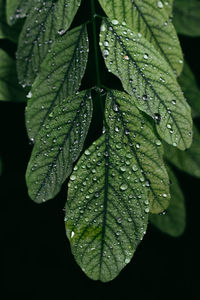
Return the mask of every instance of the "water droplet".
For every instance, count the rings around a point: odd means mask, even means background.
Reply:
[[[30,99],[32,96],[32,92],[30,91],[26,96],[26,98]]]
[[[150,209],[149,208],[145,208],[145,212],[148,213],[149,213]]]
[[[103,32],[106,30],[106,26],[103,24],[102,23],[100,30]]]
[[[157,5],[159,8],[163,8],[163,4],[160,0],[159,2],[158,0]]]
[[[148,60],[147,59],[149,58],[149,56],[146,52],[144,55],[144,59]]]
[[[124,191],[128,188],[127,184],[122,184],[120,187],[121,190]]]
[[[138,169],[139,168],[135,165],[133,165],[132,169],[135,173]]]
[[[120,22],[118,20],[114,19],[110,22],[114,25],[116,25]]]
[[[121,166],[120,169],[123,173],[124,172],[126,171],[126,166]]]
[[[124,58],[125,60],[129,60],[129,56],[125,55]]]
[[[71,238],[73,238],[75,234],[72,230],[71,234]]]
[[[89,150],[87,150],[89,149],[85,150],[85,155],[89,156],[91,154]]]
[[[62,36],[62,35],[66,33],[66,30],[64,29],[60,29],[59,31],[58,29],[58,34]]]
[[[172,100],[172,104],[175,105],[176,105],[176,100]]]
[[[157,140],[156,143],[157,146],[160,146],[161,145],[161,141],[159,140]]]
[[[76,177],[75,175],[71,175],[70,179],[73,181],[77,178]]]
[[[154,117],[154,121],[155,120],[157,124],[160,124],[161,119],[161,115],[159,113],[155,113],[153,117]]]

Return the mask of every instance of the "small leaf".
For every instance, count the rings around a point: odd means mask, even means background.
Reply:
[[[134,32],[138,32],[154,46],[165,59],[169,65],[172,70],[174,70],[178,76],[182,70],[183,64],[183,59],[182,52],[178,38],[175,29],[173,25],[169,20],[169,7],[167,12],[164,8],[171,5],[168,2],[168,6],[164,3],[167,1],[147,0],[149,1],[133,0],[99,0],[99,1],[109,18],[115,23],[123,23]]]
[[[0,0],[0,39],[8,39],[15,43],[17,42],[18,38],[21,28],[21,24],[17,24],[16,26],[12,27],[9,26],[6,21],[6,10],[5,12],[6,6],[6,0]]]
[[[184,98],[181,90],[172,71],[163,58],[146,39],[142,38],[139,34],[133,32],[129,29],[122,25],[115,25],[107,20],[101,25],[100,44],[106,65],[111,72],[121,79],[124,88],[132,97],[133,101],[137,107],[148,114],[155,120],[158,133],[167,143],[172,144],[182,150],[190,147],[192,139],[192,121],[190,108]]]
[[[21,102],[26,100],[25,94],[24,92],[18,83],[17,78],[15,61],[4,51],[0,48],[0,101],[10,101]]]
[[[34,146],[32,154],[27,169],[26,178],[29,194],[30,196],[35,202],[40,203],[53,198],[60,190],[62,184],[71,172],[73,163],[78,157],[83,147],[90,123],[92,115],[92,104],[89,90],[69,97],[64,100],[52,110],[52,116],[49,116],[46,120],[38,136],[38,139]]]
[[[193,132],[194,130],[193,141],[191,147],[187,150],[183,152],[178,150],[171,146],[166,144],[164,145],[165,151],[165,155],[166,159],[176,166],[176,167],[185,172],[193,176],[200,178],[200,135],[197,128],[194,125]]]
[[[161,182],[159,175],[162,177],[165,173],[162,164],[159,166],[160,158],[159,147],[154,144],[156,138],[147,123],[140,122],[144,120],[142,114],[132,104],[129,97],[125,93],[110,91],[106,101],[106,129],[104,134],[88,149],[87,149],[78,162],[70,178],[68,196],[66,207],[66,232],[71,244],[72,251],[77,262],[85,273],[91,278],[95,280],[108,281],[116,277],[123,267],[130,261],[137,246],[142,239],[147,227],[147,216],[150,209],[150,200],[148,196],[150,183],[146,181],[146,176],[151,176],[153,182]],[[152,167],[152,174],[149,173],[149,168],[148,164],[151,159],[153,160]],[[164,190],[168,190],[167,183]],[[163,203],[166,201],[162,199]]]
[[[175,1],[174,2],[174,9],[173,11],[174,17],[173,21],[176,29],[179,34],[187,35],[193,37],[200,36],[200,2],[197,0],[177,0]]]
[[[186,212],[184,200],[184,196],[180,187],[177,179],[175,175],[169,167],[168,168],[168,172],[171,182],[171,189],[170,187],[171,195],[171,199],[170,204],[167,210],[167,211],[160,215],[150,214],[150,222],[156,227],[163,232],[168,234],[174,237],[177,237],[183,234],[186,224]]]
[[[70,25],[78,8],[78,4],[81,1],[63,0],[56,1],[39,1],[35,2],[34,6],[29,13],[20,36],[17,54],[17,64],[18,76],[20,81],[22,85],[31,85],[38,74],[39,73],[41,64],[45,58],[47,54],[51,51],[50,49],[57,36],[62,35],[66,32]],[[61,11],[62,9],[62,14],[58,15]],[[68,16],[66,19],[66,15]]]
[[[183,71],[178,79],[180,85],[184,93],[184,95],[186,98],[192,109],[192,113],[193,117],[197,117],[200,116],[200,90],[198,87],[195,77],[186,61],[184,61],[184,66]]]
[[[86,67],[88,55],[88,40],[86,28],[84,24],[83,26],[77,27],[70,31],[64,36],[57,39],[52,48],[52,51],[47,56],[42,65],[42,71],[36,79],[32,87],[26,113],[26,123],[30,139],[34,139],[44,123],[46,119],[52,112],[54,106],[60,103],[65,98],[75,93],[79,89],[84,72]]]
[[[34,0],[6,0],[6,5],[7,23],[10,25],[12,25],[19,19],[26,17],[31,7],[32,5],[33,7],[34,1],[36,4],[36,1]]]

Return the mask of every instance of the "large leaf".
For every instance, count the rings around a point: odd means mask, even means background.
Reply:
[[[171,68],[175,71],[177,75],[181,72],[183,65],[183,59],[180,44],[173,25],[169,20],[169,10],[168,12],[163,8],[165,7],[164,2],[153,0],[144,1],[138,0],[99,0],[103,8],[108,16],[114,23],[119,22],[125,22],[127,27],[133,31],[138,32],[152,44],[160,53],[165,59]]]
[[[113,279],[130,260],[138,244],[143,237],[147,224],[147,216],[150,209],[149,202],[149,185],[151,185],[146,176],[157,177],[158,183],[164,172],[162,164],[158,167],[160,161],[159,146],[156,146],[156,138],[147,123],[143,122],[143,116],[131,102],[130,97],[124,93],[111,91],[108,95],[106,103],[106,126],[105,133],[83,154],[70,177],[68,197],[66,208],[66,229],[67,235],[70,240],[72,251],[76,260],[86,274],[94,280],[108,281]],[[149,162],[151,157],[153,161],[152,164],[152,175],[149,174]],[[158,157],[158,163],[156,167],[156,160]],[[165,203],[165,197],[163,197],[163,203]],[[167,183],[166,190],[168,191]]]
[[[186,98],[192,109],[192,113],[193,117],[195,117],[200,116],[200,90],[198,87],[195,77],[186,61],[184,61],[184,66],[183,71],[181,74],[181,75],[178,80],[181,87],[184,93],[184,95]]]
[[[168,234],[174,237],[180,236],[184,231],[186,224],[186,212],[183,193],[180,187],[177,179],[175,175],[172,170],[168,168],[168,173],[171,181],[171,185],[170,189],[171,193],[171,197],[170,204],[166,212],[160,215],[150,214],[150,220],[153,225],[163,232]]]
[[[38,0],[6,0],[7,5],[6,8],[7,21],[9,25],[12,25],[19,19],[26,17],[26,16],[30,9],[36,2]]]
[[[193,36],[200,36],[200,2],[197,0],[177,0],[175,1],[174,2],[174,9],[173,11],[174,17],[173,21],[176,28],[177,32],[184,35]]]
[[[52,115],[48,117],[39,133],[37,142],[35,143],[31,157],[27,169],[26,178],[29,195],[35,202],[40,203],[53,198],[60,190],[62,184],[72,171],[72,164],[78,157],[83,147],[90,123],[92,115],[92,103],[89,91],[84,91],[65,99],[52,110]]]
[[[20,81],[22,85],[31,85],[40,70],[40,67],[42,62],[50,50],[52,44],[55,40],[56,36],[63,35],[69,27],[78,8],[78,4],[80,4],[80,0],[74,1],[70,0],[58,0],[57,2],[53,1],[35,1],[34,6],[29,13],[22,31],[20,35],[17,56],[17,64],[18,76]]]
[[[121,79],[124,89],[130,94],[137,107],[152,117],[157,123],[156,127],[159,134],[165,141],[183,150],[187,148],[191,145],[192,137],[192,121],[190,108],[184,98],[181,90],[172,71],[164,59],[154,48],[149,42],[138,34],[133,32],[129,29],[122,25],[114,25],[111,21],[105,20],[101,27],[101,37],[100,44],[106,65],[111,72]]]
[[[200,179],[200,135],[197,128],[194,125],[194,129],[193,142],[191,146],[188,150],[183,152],[170,146],[170,145],[165,144],[165,156],[167,159],[169,161],[181,170],[193,176],[199,177]]]
[[[26,99],[24,91],[22,89],[18,83],[17,78],[15,61],[4,51],[0,48],[0,101],[13,101],[18,102],[25,101]]]
[[[14,42],[17,42],[20,30],[21,30],[21,28],[20,24],[17,25],[11,28],[7,23],[6,20],[6,0],[0,0],[0,39],[8,39]]]
[[[81,80],[86,67],[88,55],[88,40],[86,26],[83,26],[75,28],[62,37],[58,38],[54,44],[51,51],[42,64],[42,71],[36,79],[32,87],[30,94],[31,99],[28,102],[26,117],[26,123],[28,130],[29,137],[33,140],[44,123],[46,119],[52,112],[53,107],[68,96],[73,95],[78,89],[81,83]]]

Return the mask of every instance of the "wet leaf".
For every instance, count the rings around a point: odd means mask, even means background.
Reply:
[[[72,166],[78,157],[83,147],[90,123],[92,115],[92,104],[89,90],[69,97],[61,101],[58,105],[53,107],[52,114],[45,121],[42,128],[38,134],[38,138],[34,146],[27,170],[26,177],[29,195],[35,202],[40,203],[55,197],[60,190],[62,184],[72,171]]]
[[[173,21],[176,29],[179,34],[181,34],[196,37],[196,36],[200,36],[200,2],[197,0],[178,0],[174,1],[174,9],[173,11],[174,17]]]
[[[185,172],[193,176],[200,178],[200,135],[198,129],[194,126],[193,130],[194,132],[193,137],[193,141],[191,147],[187,150],[183,152],[169,145],[165,144],[164,146],[166,159],[176,166],[176,167]]]
[[[60,0],[56,2],[54,1],[35,1],[34,7],[30,11],[27,18],[22,31],[20,35],[18,48],[17,55],[17,64],[18,76],[20,81],[23,86],[31,85],[38,74],[39,73],[41,64],[47,55],[51,50],[51,46],[55,40],[57,36],[62,36],[67,30],[71,24],[72,21],[80,3],[80,0],[74,1],[70,0]]]
[[[191,110],[184,98],[181,90],[172,71],[164,59],[154,48],[149,42],[138,34],[133,32],[123,25],[115,24],[109,20],[105,20],[101,27],[100,40],[100,44],[107,68],[111,72],[121,79],[123,87],[132,97],[133,103],[135,103],[139,109],[145,112],[155,120],[158,133],[167,143],[172,144],[182,150],[190,147],[192,139],[192,125]]]
[[[84,72],[86,67],[88,55],[88,39],[85,25],[75,28],[62,37],[58,38],[54,44],[51,51],[47,56],[42,65],[42,71],[35,80],[29,95],[30,99],[28,102],[26,114],[26,123],[30,139],[34,140],[36,135],[40,130],[45,121],[52,112],[54,106],[58,104],[67,97],[74,94],[79,89]]]
[[[186,211],[183,192],[182,191],[180,186],[179,185],[178,180],[172,170],[168,168],[168,173],[171,181],[171,185],[170,189],[171,193],[171,197],[170,204],[167,210],[161,214],[160,215],[150,214],[149,219],[150,217],[150,222],[161,231],[174,237],[177,237],[183,234],[186,224]]]
[[[103,8],[110,19],[114,22],[123,23],[134,32],[138,32],[153,45],[160,54],[164,57],[166,61],[169,65],[171,69],[175,71],[178,76],[182,69],[183,65],[183,61],[182,52],[178,38],[172,22],[169,21],[170,3],[168,2],[168,5],[165,4],[167,1],[147,0],[149,1],[133,0],[99,0]],[[166,11],[165,6],[167,9]]]
[[[166,193],[168,190],[168,177],[161,160],[162,145],[156,146],[156,137],[151,130],[151,126],[147,122],[143,123],[143,115],[132,104],[129,96],[122,92],[110,91],[107,96],[105,117],[106,125],[105,133],[86,150],[76,165],[70,178],[66,211],[66,232],[71,244],[72,251],[77,262],[88,276],[94,280],[109,281],[116,277],[121,270],[131,259],[137,246],[142,239],[146,230],[148,213],[150,209],[151,196],[152,190],[148,179],[151,178],[155,193],[159,193],[159,186],[155,187],[155,181],[163,187],[160,179],[164,177]],[[162,198],[162,205],[166,205],[168,194]],[[148,163],[153,159],[151,175]]]
[[[26,101],[25,93],[18,83],[17,78],[15,61],[7,54],[4,50],[0,49],[0,101],[10,101],[19,102]]]

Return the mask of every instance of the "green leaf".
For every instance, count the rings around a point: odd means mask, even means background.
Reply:
[[[170,189],[171,193],[171,199],[170,204],[167,210],[164,214],[160,215],[158,215],[150,214],[150,222],[155,226],[161,231],[170,235],[174,237],[177,237],[183,234],[186,224],[186,212],[184,200],[184,196],[180,187],[177,179],[175,175],[172,171],[172,170],[168,168],[168,173],[171,181],[171,185]]]
[[[170,145],[165,144],[165,155],[166,159],[176,166],[176,167],[185,172],[193,176],[200,178],[200,135],[197,128],[194,125],[193,131],[194,129],[193,141],[191,147],[187,150],[183,152],[170,146]]]
[[[0,48],[0,101],[10,101],[21,102],[26,100],[25,94],[24,92],[18,83],[17,78],[15,61],[4,51]]]
[[[183,150],[190,147],[192,139],[192,121],[190,108],[184,98],[181,90],[172,71],[164,59],[154,48],[149,42],[138,34],[133,32],[129,29],[122,25],[115,25],[107,20],[101,25],[100,44],[105,61],[108,70],[121,79],[123,87],[132,97],[133,101],[139,109],[145,112],[155,120],[158,133],[165,141]]]
[[[150,200],[148,196],[151,183],[146,179],[151,177],[153,182],[157,181],[162,187],[161,178],[165,173],[160,156],[160,152],[161,146],[156,146],[156,137],[151,130],[148,122],[144,122],[143,115],[132,105],[130,97],[124,93],[115,91],[109,91],[106,103],[106,128],[104,133],[82,156],[75,167],[69,182],[68,198],[66,206],[66,232],[71,244],[72,251],[77,262],[85,273],[91,278],[95,280],[108,281],[116,277],[123,267],[130,261],[137,246],[144,235],[147,225],[147,218],[150,208],[149,204]],[[152,158],[152,164],[151,175],[149,162]],[[166,184],[165,191],[168,190],[167,184],[169,181],[164,178]],[[166,197],[162,197],[163,204]],[[159,187],[157,187],[157,193],[159,193]]]
[[[54,1],[37,1],[34,6],[29,13],[20,36],[17,54],[17,64],[18,76],[20,81],[23,86],[31,85],[38,74],[40,70],[41,64],[47,55],[51,50],[51,46],[57,37],[62,35],[66,32],[70,25],[78,8],[78,4],[80,4],[80,0],[79,1],[65,0],[60,0],[56,2]]]
[[[30,93],[30,99],[28,102],[26,116],[26,123],[30,139],[34,140],[39,130],[40,130],[46,119],[52,113],[53,107],[65,98],[75,93],[79,89],[84,72],[86,67],[88,55],[88,40],[86,28],[84,24],[83,26],[77,27],[70,31],[65,35],[57,39],[52,48],[51,52],[48,54],[41,67],[42,71],[35,80]]]
[[[134,32],[138,32],[154,46],[165,59],[169,65],[172,70],[178,75],[179,75],[182,70],[183,64],[183,59],[182,52],[178,38],[175,29],[173,25],[169,20],[169,11],[164,10],[164,1],[150,0],[146,1],[136,0],[99,0],[99,1],[109,18],[114,22],[118,21],[120,23],[125,22],[126,26]]]
[[[181,74],[181,75],[178,80],[181,87],[184,93],[184,95],[186,98],[192,109],[192,115],[193,117],[197,117],[200,116],[200,90],[198,87],[195,77],[186,61],[184,61],[184,66],[183,71]]]
[[[34,0],[6,0],[6,7],[7,23],[10,25],[12,25],[19,19],[26,17],[29,10],[34,3],[35,2],[36,4],[36,1]]]
[[[174,8],[173,12],[174,16],[173,22],[178,33],[181,34],[196,37],[196,36],[200,36],[200,2],[197,0],[177,0],[175,1],[174,2]]]
[[[38,139],[34,146],[27,170],[26,177],[29,195],[35,202],[40,203],[55,197],[60,190],[62,184],[72,171],[72,166],[78,157],[83,147],[90,123],[92,115],[92,104],[89,90],[76,94],[65,99],[52,110],[52,116],[49,116],[38,135]]]
[[[7,39],[11,40],[11,41],[16,43],[18,39],[19,33],[21,29],[21,24],[18,23],[16,26],[12,27],[9,26],[6,21],[6,10],[5,12],[6,6],[6,0],[0,0],[0,39]]]

